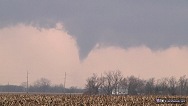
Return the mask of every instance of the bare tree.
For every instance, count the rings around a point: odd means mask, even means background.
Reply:
[[[122,78],[124,79],[120,80],[119,87],[120,87],[125,90],[129,89],[128,88],[128,80],[126,78]]]
[[[157,90],[156,91],[157,93],[165,95],[168,94],[168,78],[161,78],[163,79],[159,79],[157,82],[156,87]]]
[[[123,78],[123,77],[120,71],[118,70],[114,71],[110,71],[105,73],[105,75],[103,85],[103,89],[106,94],[111,94],[113,89],[115,89],[115,93],[116,91],[117,93],[120,82]]]
[[[45,78],[42,78],[38,80],[33,84],[36,86],[50,86],[51,82],[51,81]]]
[[[169,78],[168,83],[169,89],[169,93],[172,95],[176,95],[177,82],[175,76],[174,78],[173,76]]]
[[[117,70],[118,71],[114,71],[113,74],[113,78],[114,82],[113,80],[114,84],[114,88],[116,93],[118,92],[119,88],[120,82],[123,78],[121,71]]]
[[[140,94],[144,92],[145,82],[145,81],[140,79],[133,76],[130,76],[128,79],[128,94],[135,95]]]
[[[179,94],[182,95],[188,94],[188,89],[187,91],[188,87],[188,80],[185,75],[180,77],[178,83],[179,81]]]
[[[40,88],[41,93],[42,92],[46,92],[49,88],[51,84],[51,81],[45,78],[42,78],[34,82],[34,86]]]
[[[101,78],[99,78],[98,79],[97,74],[93,74],[93,76],[87,79],[86,89],[86,93],[89,94],[98,94],[99,92],[99,87],[101,86],[102,82]]]
[[[148,94],[154,94],[155,84],[155,79],[154,78],[150,78],[150,79],[146,81],[145,89],[145,93]]]
[[[151,78],[147,80],[145,80],[132,76],[125,78],[124,78],[119,70],[115,70],[117,71],[112,71],[106,72],[105,71],[104,76],[98,77],[97,76],[96,74],[93,74],[93,76],[87,79],[87,82],[86,87],[87,93],[94,94],[99,94],[97,93],[106,94],[119,94],[121,91],[121,94],[127,94],[127,91],[129,95],[148,94],[154,94],[171,95],[175,95],[179,94],[188,95],[188,79],[185,75],[179,78],[178,82],[175,77],[166,78],[158,79],[160,80],[155,80],[155,78]]]

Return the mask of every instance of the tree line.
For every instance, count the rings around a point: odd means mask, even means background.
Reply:
[[[38,80],[33,83],[32,85],[28,86],[28,89],[27,87],[27,83],[25,82],[23,82],[20,86],[16,85],[0,85],[0,92],[8,92],[6,93],[11,92],[29,92],[33,93],[31,92],[46,93],[83,93],[84,91],[85,90],[77,87],[75,87],[73,86],[69,88],[65,88],[63,84],[57,85],[52,85],[50,80],[49,80],[45,78],[42,78]]]
[[[174,77],[164,78],[158,79],[152,78],[145,80],[134,76],[126,77],[126,78],[122,75],[121,71],[117,70],[115,71],[113,71],[105,72],[103,75],[99,76],[96,74],[94,74],[86,80],[86,84],[85,87],[86,91],[85,94],[112,94],[113,91],[118,92],[119,89],[124,89],[124,91],[128,90],[127,94],[130,95],[188,95],[188,79],[185,75],[180,77],[178,80]]]
[[[188,95],[188,79],[185,75],[180,77],[177,80],[176,78],[172,76],[172,77],[158,79],[152,78],[146,80],[138,77],[133,76],[125,77],[122,75],[121,71],[117,70],[113,71],[111,71],[105,72],[99,76],[97,74],[93,74],[92,76],[87,78],[85,86],[85,88],[83,89],[76,87],[73,86],[69,88],[65,88],[63,84],[57,85],[52,85],[50,80],[43,78],[39,79],[27,88],[27,83],[25,82],[20,85],[21,86],[15,85],[8,85],[10,84],[4,85],[0,85],[0,92],[29,92],[50,93],[74,93],[95,94],[106,94],[111,95],[114,90],[115,93],[119,92],[120,89],[126,91],[128,95]]]

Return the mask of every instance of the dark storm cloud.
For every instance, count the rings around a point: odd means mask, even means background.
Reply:
[[[80,51],[80,58],[83,59],[93,48],[97,43],[105,45],[112,45],[119,46],[123,48],[132,47],[134,46],[145,45],[153,49],[163,49],[167,48],[171,46],[183,46],[188,45],[188,1],[184,0],[118,0],[64,0],[1,0],[0,3],[0,26],[4,27],[12,25],[19,23],[31,24],[38,27],[52,27],[58,22],[62,22],[66,30],[68,30],[68,33],[76,37],[77,41]]]

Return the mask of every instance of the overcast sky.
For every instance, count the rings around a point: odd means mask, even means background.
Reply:
[[[93,0],[30,0],[13,0],[0,0],[0,71],[3,71],[0,75],[0,84],[5,84],[9,82],[15,84],[20,84],[25,78],[26,70],[30,71],[31,82],[37,80],[37,78],[44,77],[48,78],[55,83],[63,83],[64,72],[66,71],[68,75],[68,85],[84,86],[85,79],[93,73],[97,73],[99,74],[105,71],[119,69],[126,76],[133,75],[145,78],[154,77],[158,78],[172,75],[175,76],[187,75],[188,67],[188,40],[188,1],[184,0],[103,0],[99,1]]]

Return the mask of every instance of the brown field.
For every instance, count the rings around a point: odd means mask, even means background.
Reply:
[[[188,106],[188,103],[165,103],[157,104],[156,101],[157,98],[176,98],[174,99],[181,98],[185,98],[187,102],[188,98],[188,97],[172,96],[131,96],[125,95],[127,96],[119,95],[92,95],[72,94],[65,94],[67,95],[59,94],[0,94],[0,106]]]

